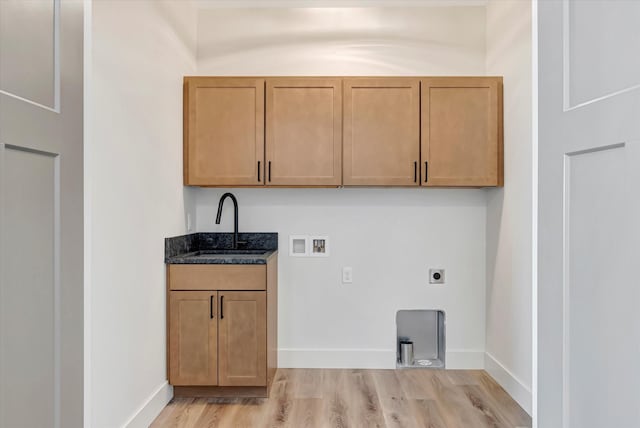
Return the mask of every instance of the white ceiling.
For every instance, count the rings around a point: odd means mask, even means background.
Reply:
[[[227,8],[283,8],[326,7],[336,8],[343,7],[436,7],[459,6],[486,6],[488,0],[197,0],[197,4],[200,9]]]

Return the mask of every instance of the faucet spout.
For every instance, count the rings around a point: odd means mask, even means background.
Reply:
[[[220,224],[222,214],[222,210],[224,203],[227,198],[231,198],[234,206],[234,221],[233,244],[233,249],[237,249],[239,241],[238,238],[238,205],[236,197],[232,193],[226,192],[228,193],[223,194],[219,201],[216,219],[216,224]]]

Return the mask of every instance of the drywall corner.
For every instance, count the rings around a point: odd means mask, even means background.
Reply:
[[[532,66],[532,10],[530,1],[516,0],[489,0],[487,4],[487,33],[486,74],[491,75],[500,75],[504,77],[504,137],[505,187],[487,190],[487,248],[486,341],[486,369],[527,411],[531,412],[531,389],[533,372],[532,343],[533,229],[533,191]]]

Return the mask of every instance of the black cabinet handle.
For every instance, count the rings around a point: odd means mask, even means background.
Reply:
[[[428,182],[428,161],[425,161],[425,183]]]
[[[222,319],[224,318],[223,309],[223,303],[224,295],[220,296],[220,319]]]
[[[414,161],[414,182],[418,183],[417,182],[417,161]]]
[[[271,161],[269,161],[268,164],[268,181],[271,182]]]
[[[261,163],[259,160],[257,163],[257,179],[259,183],[261,180]]]
[[[210,318],[213,319],[214,317],[213,307],[214,305],[214,297],[212,294],[210,297]]]

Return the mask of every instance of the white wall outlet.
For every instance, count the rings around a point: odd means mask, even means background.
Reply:
[[[443,269],[435,269],[431,268],[433,269],[429,269],[429,283],[432,284],[444,284],[445,282],[445,270]]]
[[[353,271],[352,267],[343,267],[342,274],[342,283],[353,283]]]
[[[190,213],[187,213],[186,223],[187,228],[187,232],[192,232],[193,230],[192,220],[191,215]]]
[[[309,249],[309,255],[313,257],[328,257],[330,252],[329,237],[327,236],[310,236],[308,245]]]
[[[295,257],[304,257],[308,256],[309,252],[308,244],[309,240],[306,235],[289,235],[289,255]]]

